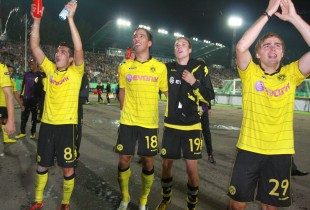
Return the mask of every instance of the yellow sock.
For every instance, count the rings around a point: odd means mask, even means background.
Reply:
[[[4,128],[6,126],[2,125],[0,126],[2,127],[3,139],[4,141],[10,138],[8,136],[7,133]]]
[[[44,189],[46,185],[48,178],[48,171],[45,172],[47,173],[41,174],[36,173],[38,174],[36,174],[35,187],[35,202],[40,203],[42,203],[43,199],[43,195]]]
[[[129,181],[131,173],[131,171],[129,167],[126,171],[120,171],[118,168],[118,180],[120,188],[122,195],[122,201],[127,202],[131,201],[130,200],[129,189]]]
[[[142,190],[140,198],[140,205],[146,205],[147,203],[147,199],[151,189],[153,183],[154,177],[154,170],[150,171],[152,172],[148,172],[151,174],[146,174],[145,175],[144,170],[141,175],[142,183]]]
[[[75,174],[71,175],[70,177],[64,178],[63,189],[63,198],[61,202],[63,204],[69,204],[70,199],[73,191],[75,180]]]

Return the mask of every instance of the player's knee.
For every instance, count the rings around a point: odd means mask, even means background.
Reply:
[[[74,174],[74,168],[63,168],[63,173],[65,177],[69,177]]]
[[[126,156],[128,155],[124,156],[122,155],[119,159],[119,168],[122,169],[128,168],[130,165],[131,160],[131,156]]]
[[[168,171],[171,170],[173,163],[173,161],[171,160],[163,159],[162,164],[162,168],[164,171]]]
[[[43,173],[47,171],[48,171],[48,167],[44,167],[39,165],[37,167],[37,172],[39,173]]]
[[[229,205],[229,210],[244,210],[246,206],[246,203],[244,202],[239,202],[231,199]]]

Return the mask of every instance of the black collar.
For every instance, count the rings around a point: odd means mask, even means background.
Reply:
[[[271,76],[276,74],[280,72],[282,67],[282,65],[280,64],[277,70],[274,72],[270,74],[265,72],[265,71],[261,65],[260,66],[260,67],[264,73],[266,75],[267,75]]]
[[[144,63],[149,62],[152,58],[151,54],[147,60],[142,62],[143,61],[140,61],[135,58],[134,57],[134,61],[141,62],[139,63]]]
[[[65,69],[61,70],[59,70],[57,69],[58,72],[64,72],[68,70],[68,68]]]

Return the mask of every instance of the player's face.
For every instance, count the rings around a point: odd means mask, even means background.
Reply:
[[[14,72],[12,67],[8,67],[8,71],[11,78],[13,76]]]
[[[39,69],[37,64],[33,59],[29,61],[28,64],[31,71],[34,72],[38,71],[38,69]]]
[[[267,66],[273,66],[277,67],[280,63],[284,55],[283,46],[283,45],[280,39],[276,37],[269,37],[262,43],[260,47],[256,53],[256,57],[260,60],[261,63]]]
[[[65,46],[59,46],[57,49],[55,56],[55,61],[57,69],[64,69],[70,66],[70,65],[74,58],[70,57],[69,48]]]
[[[181,39],[183,38],[179,39],[175,42],[174,52],[177,59],[187,58],[187,57],[189,58],[191,51],[192,51],[188,42],[186,39]]]
[[[142,29],[139,29],[134,32],[133,41],[133,47],[135,50],[136,55],[137,53],[148,52],[150,47],[151,47],[152,43],[148,38],[146,31]]]

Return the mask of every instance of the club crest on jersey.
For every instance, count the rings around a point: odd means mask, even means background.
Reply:
[[[150,71],[154,73],[156,70],[156,69],[153,65],[150,69]]]
[[[170,84],[174,84],[174,80],[175,82],[174,77],[170,77],[169,80]]]
[[[280,81],[282,81],[286,80],[286,75],[282,74],[281,73],[278,77],[279,82]]]

